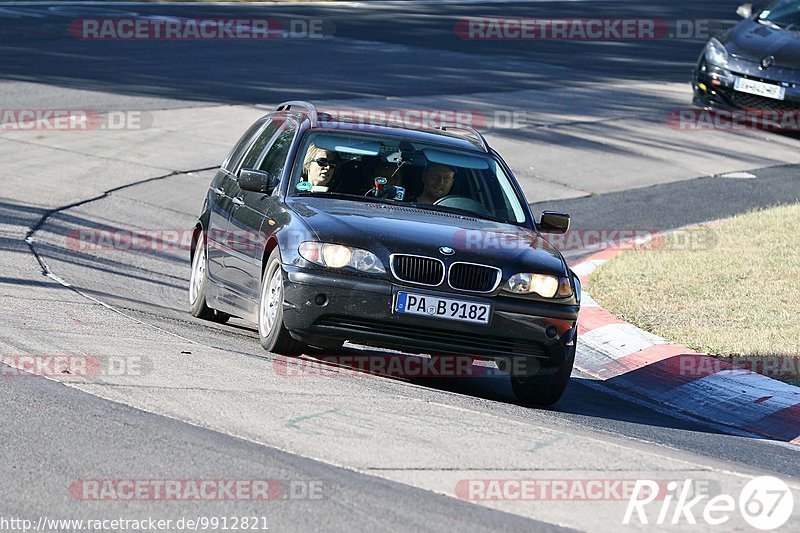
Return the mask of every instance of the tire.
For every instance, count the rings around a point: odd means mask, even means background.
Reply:
[[[189,286],[189,301],[190,311],[192,315],[198,318],[224,324],[230,317],[230,315],[213,309],[208,306],[206,302],[206,288],[208,283],[207,274],[207,268],[206,245],[203,233],[201,230],[195,243],[195,252],[192,260],[191,271],[191,276]]]
[[[298,355],[308,348],[298,341],[292,338],[283,321],[283,273],[281,265],[280,253],[277,246],[269,256],[262,276],[261,293],[259,301],[258,328],[261,345],[266,351],[284,355]]]
[[[562,396],[569,382],[574,362],[575,351],[576,345],[565,347],[565,356],[562,364],[555,373],[543,375],[527,375],[523,372],[517,375],[512,371],[510,379],[515,397],[523,404],[540,407],[549,407],[556,403]],[[539,366],[534,362],[533,367]]]

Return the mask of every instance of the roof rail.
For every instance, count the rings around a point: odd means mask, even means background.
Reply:
[[[489,146],[484,136],[478,131],[472,127],[458,124],[441,124],[435,128],[443,131],[460,130],[467,133],[466,137],[470,138],[469,140],[488,153],[489,151]]]
[[[318,124],[318,113],[314,104],[306,101],[287,101],[280,104],[276,107],[276,111],[285,111],[296,110],[292,108],[303,108],[310,119],[312,127],[316,127]]]

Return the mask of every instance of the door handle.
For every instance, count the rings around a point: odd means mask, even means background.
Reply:
[[[214,188],[212,188],[212,193],[213,191],[216,195],[220,196],[225,194],[224,190],[218,187]]]
[[[235,197],[232,199],[232,203],[238,206],[244,205],[244,200],[241,198],[239,197]]]

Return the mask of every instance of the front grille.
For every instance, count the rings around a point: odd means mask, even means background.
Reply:
[[[394,347],[402,345],[405,350],[452,355],[458,354],[502,357],[517,356],[526,356],[540,358],[549,358],[544,345],[524,339],[512,339],[482,334],[478,335],[431,327],[390,322],[384,322],[340,316],[325,316],[318,319],[314,325],[330,334],[345,338],[351,342]]]
[[[455,263],[450,266],[448,281],[451,287],[455,289],[477,292],[490,292],[495,289],[501,275],[501,271],[498,268],[468,263]]]
[[[733,105],[740,108],[747,109],[765,111],[787,111],[800,110],[800,104],[794,102],[783,100],[783,101],[733,90],[734,91],[730,91],[729,97]]]
[[[409,255],[392,255],[392,271],[396,278],[402,281],[419,284],[432,286],[436,286],[440,285],[444,278],[444,263],[437,259],[425,257]]]

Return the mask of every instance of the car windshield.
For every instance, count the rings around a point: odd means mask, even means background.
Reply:
[[[770,25],[789,30],[800,31],[800,0],[779,0],[770,4],[758,14],[757,20],[763,23],[767,23]]]
[[[351,200],[400,204],[508,223],[521,224],[525,222],[525,211],[508,175],[494,158],[474,152],[450,149],[435,145],[381,136],[321,131],[308,136],[293,171],[289,194],[293,196],[322,196]]]

